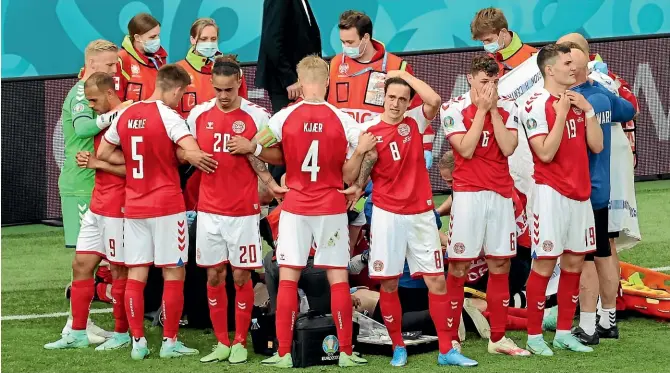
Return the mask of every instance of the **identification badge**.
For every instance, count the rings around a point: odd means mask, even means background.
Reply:
[[[384,85],[386,78],[386,74],[382,72],[376,71],[369,72],[370,73],[367,85],[364,103],[375,106],[383,107],[384,99]]]

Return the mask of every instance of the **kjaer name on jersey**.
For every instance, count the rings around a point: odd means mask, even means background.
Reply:
[[[308,123],[304,123],[304,132],[323,132],[323,124],[321,123],[312,123],[306,122]]]

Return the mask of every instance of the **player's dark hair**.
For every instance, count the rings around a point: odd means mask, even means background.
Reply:
[[[561,44],[550,44],[545,46],[538,52],[537,61],[538,66],[543,77],[545,77],[545,67],[555,65],[557,57],[561,54],[568,54],[572,51],[568,46]]]
[[[158,70],[156,82],[156,87],[164,91],[171,90],[175,88],[186,88],[191,82],[190,76],[184,68],[175,64],[166,64]]]
[[[399,77],[393,77],[386,80],[384,84],[384,93],[386,94],[387,91],[389,86],[393,84],[397,84],[405,86],[409,88],[410,92],[410,100],[412,100],[415,94],[415,90],[403,79]]]
[[[110,89],[113,90],[115,89],[115,83],[114,78],[110,75],[106,73],[100,72],[95,72],[84,82],[86,88],[96,87],[100,92],[104,92]]]
[[[212,70],[212,75],[221,76],[236,76],[239,80],[241,73],[241,68],[239,64],[236,59],[237,55],[223,55],[216,58]]]
[[[147,13],[140,13],[131,18],[128,24],[128,32],[131,42],[135,42],[135,35],[142,35],[146,33],[156,27],[160,25],[159,21],[151,15]]]
[[[497,76],[499,72],[499,65],[493,57],[489,55],[480,55],[473,58],[470,68],[470,74],[473,76],[479,72],[484,72],[487,76],[492,77]]]
[[[347,10],[341,14],[338,25],[339,30],[347,30],[354,27],[356,28],[359,38],[362,38],[367,32],[372,38],[373,29],[373,25],[371,20],[369,16],[362,12],[354,10]]]

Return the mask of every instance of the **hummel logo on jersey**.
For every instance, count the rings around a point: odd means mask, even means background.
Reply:
[[[394,322],[394,319],[392,315],[387,315],[389,316],[383,316],[383,317],[385,321],[385,322],[389,322],[390,323]]]
[[[509,305],[509,298],[505,300],[503,300],[503,305],[504,307],[508,307]]]
[[[453,325],[453,318],[448,318],[447,321],[448,326],[450,329]]]
[[[128,121],[128,128],[131,129],[141,129],[145,128],[146,119],[131,119],[129,120]]]
[[[579,299],[579,295],[573,295],[572,298],[572,302],[576,304],[577,303]]]
[[[539,310],[543,310],[545,306],[545,301],[540,301],[542,302],[537,302],[537,307]]]
[[[216,306],[218,303],[216,299],[214,299],[208,298],[208,303],[209,301],[210,306]]]
[[[458,302],[456,301],[452,301],[450,302],[451,304],[451,309],[456,309],[458,306]]]
[[[383,142],[382,137],[383,136],[376,136],[377,143],[381,143]]]
[[[237,302],[237,305],[239,309],[244,310],[246,309],[246,303]]]
[[[213,127],[214,123],[212,121],[208,121],[210,122],[207,122],[206,129],[210,129],[209,130],[213,129]]]

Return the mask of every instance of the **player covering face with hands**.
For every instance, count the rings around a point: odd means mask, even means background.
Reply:
[[[509,283],[510,258],[516,256],[516,225],[512,195],[514,186],[509,170],[507,157],[513,153],[517,145],[518,108],[514,101],[499,97],[497,91],[499,66],[491,56],[478,56],[473,59],[468,78],[472,90],[442,105],[441,120],[447,137],[454,150],[455,167],[453,173],[453,196],[448,237],[448,260],[447,291],[451,307],[447,320],[454,323],[451,330],[458,330],[464,297],[463,291],[467,273],[473,259],[478,258],[483,247],[489,271],[487,300],[491,313],[491,335],[488,347],[490,353],[517,356],[530,356],[528,351],[518,348],[512,340],[505,337],[505,331],[509,301]],[[452,331],[451,338],[457,337]]]

